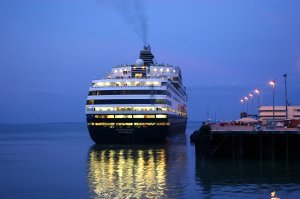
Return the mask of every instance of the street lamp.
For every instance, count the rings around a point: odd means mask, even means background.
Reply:
[[[244,97],[244,98],[247,102],[247,108],[246,111],[247,109],[246,113],[248,118],[248,97]]]
[[[283,76],[285,79],[285,99],[286,113],[286,119],[288,119],[288,107],[287,92],[287,76],[286,72]]]
[[[268,83],[272,86],[273,94],[273,124],[275,124],[275,101],[274,97],[275,85],[275,80],[273,80]]]
[[[253,94],[251,92],[249,95],[251,99],[252,108],[251,112],[252,118],[253,116]]]
[[[257,110],[257,115],[259,115],[260,99],[260,92],[262,92],[258,89],[256,89],[255,88],[254,93],[256,93],[258,97],[258,100],[257,103],[258,101],[257,106],[258,112]]]
[[[243,99],[239,100],[241,101],[242,107],[242,112],[244,112],[244,100]]]

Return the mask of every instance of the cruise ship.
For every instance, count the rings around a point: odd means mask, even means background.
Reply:
[[[160,143],[167,142],[171,136],[185,132],[187,120],[187,98],[186,89],[182,83],[182,77],[180,67],[171,65],[154,63],[154,57],[148,44],[140,51],[140,55],[135,64],[127,65],[119,65],[112,67],[111,71],[103,78],[93,80],[89,90],[86,105],[86,116],[87,124],[90,136],[95,143],[102,143],[106,144],[113,143]]]

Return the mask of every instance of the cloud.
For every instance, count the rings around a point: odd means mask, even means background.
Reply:
[[[113,6],[116,11],[120,14],[122,19],[130,26],[132,27],[134,31],[142,40],[145,46],[146,45],[148,44],[148,17],[145,11],[144,1],[140,0],[111,0],[113,1],[107,0],[101,0],[98,2]]]

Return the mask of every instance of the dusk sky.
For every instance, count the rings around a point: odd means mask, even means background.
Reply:
[[[157,62],[180,66],[183,74],[183,81],[187,88],[189,117],[190,121],[206,120],[208,110],[213,120],[216,114],[218,120],[238,119],[241,108],[240,98],[257,88],[262,90],[263,105],[272,105],[272,90],[268,83],[271,79],[276,79],[275,98],[276,105],[284,105],[284,73],[288,74],[288,99],[291,105],[300,105],[300,0],[284,0],[253,0],[249,1],[233,0],[146,0],[142,1],[128,0],[28,0],[24,1],[14,0],[0,0],[0,86],[1,90],[0,107],[0,123],[85,122],[85,104],[90,84],[93,79],[103,77],[114,65],[135,63],[143,44],[143,40],[137,17],[143,17],[146,23],[147,39]],[[131,7],[135,2],[139,4],[138,10]]]

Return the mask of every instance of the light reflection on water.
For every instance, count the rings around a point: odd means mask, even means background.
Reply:
[[[158,145],[108,145],[95,145],[90,148],[88,156],[88,166],[87,175],[91,197],[95,199],[102,198],[174,198],[183,197],[184,187],[190,182],[186,180],[188,175],[185,171],[187,167],[186,134],[181,134],[173,137],[168,144]]]
[[[128,147],[116,148],[102,148],[96,146],[91,148],[89,155],[89,161],[88,178],[92,195],[96,198],[161,198],[166,196],[166,154],[166,150],[162,147],[149,148],[141,147],[135,148],[133,149]]]

